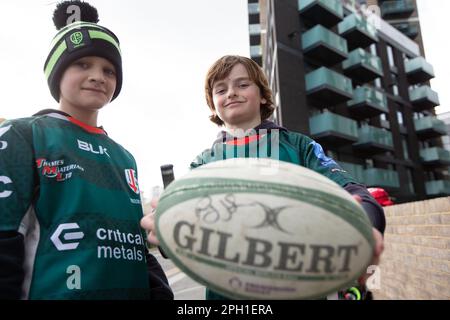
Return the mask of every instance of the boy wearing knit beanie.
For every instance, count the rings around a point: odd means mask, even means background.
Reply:
[[[145,244],[145,235],[138,224],[143,215],[135,160],[129,152],[110,138],[102,128],[97,126],[98,111],[117,97],[122,86],[122,66],[119,40],[110,30],[97,24],[98,20],[97,10],[83,1],[66,1],[57,5],[53,19],[59,31],[54,38],[43,69],[52,95],[59,104],[59,110],[46,109],[30,117],[5,121],[0,126],[0,299],[174,299],[167,280],[157,261],[149,254]],[[81,20],[66,25],[73,7],[79,10]]]

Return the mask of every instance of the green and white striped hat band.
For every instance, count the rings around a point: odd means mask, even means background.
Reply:
[[[86,56],[97,56],[102,57],[108,60],[115,66],[116,72],[116,89],[112,98],[113,101],[120,92],[122,84],[122,65],[119,39],[108,29],[93,23],[79,21],[68,25],[61,29],[54,38],[51,45],[51,50],[46,60],[44,67],[45,75],[52,95],[58,103],[59,101],[60,90],[59,86],[63,73],[70,64],[79,59]]]

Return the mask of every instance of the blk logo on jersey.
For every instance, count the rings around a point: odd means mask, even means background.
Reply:
[[[84,234],[77,223],[65,223],[67,224],[62,224],[58,226],[58,227],[55,231],[50,238],[53,243],[58,251],[73,250],[77,248],[80,242],[75,240],[80,240],[84,238]],[[71,230],[71,233],[66,231]]]
[[[137,194],[139,194],[139,188],[137,179],[136,175],[136,171],[133,169],[125,169],[125,175],[127,183],[131,190]]]
[[[82,141],[77,139],[78,144],[78,148],[85,151],[95,154],[104,155],[104,154],[109,157],[111,156],[107,153],[107,149],[103,147],[100,145],[97,147],[93,147],[93,145],[87,142]]]
[[[11,125],[4,127],[0,128],[0,137],[1,139],[1,136],[5,134],[10,129],[12,125]],[[8,143],[6,141],[2,141],[0,140],[0,151],[3,150],[4,150],[8,147]]]

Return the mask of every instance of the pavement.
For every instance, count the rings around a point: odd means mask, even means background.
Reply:
[[[150,251],[156,258],[162,267],[168,279],[170,287],[172,288],[174,294],[175,300],[205,300],[205,287],[198,283],[193,280],[172,263],[171,259],[165,259],[160,253],[158,249],[155,248],[150,250]]]

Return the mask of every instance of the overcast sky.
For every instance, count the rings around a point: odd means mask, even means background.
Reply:
[[[123,58],[124,81],[122,91],[116,100],[101,111],[99,121],[113,139],[132,152],[138,163],[140,187],[150,197],[152,186],[162,185],[159,165],[170,163],[174,164],[176,178],[187,172],[190,161],[200,152],[211,145],[219,129],[208,120],[209,111],[204,98],[203,85],[204,77],[210,65],[222,55],[229,54],[249,55],[247,0],[174,0],[168,1],[144,0],[89,0],[99,10],[100,24],[112,30],[120,39]],[[57,104],[50,95],[43,73],[43,65],[48,54],[50,41],[56,33],[51,18],[56,2],[48,0],[0,1],[0,19],[2,26],[0,30],[0,56],[2,75],[0,79],[0,117],[9,119],[28,116],[44,108],[57,108]],[[432,81],[433,89],[439,93],[442,107],[437,112],[450,111],[450,96],[446,77],[450,74],[448,39],[443,38],[448,29],[448,14],[450,10],[450,0],[418,0],[427,60],[435,67],[436,79]]]

